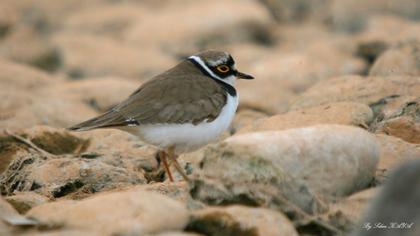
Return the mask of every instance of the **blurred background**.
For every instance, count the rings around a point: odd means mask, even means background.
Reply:
[[[239,85],[241,93],[241,109],[248,108],[266,114],[286,113],[299,95],[318,81],[342,75],[365,75],[418,73],[419,69],[408,72],[406,63],[398,60],[391,61],[405,66],[381,67],[375,69],[375,63],[382,52],[396,45],[418,42],[420,35],[420,0],[375,0],[371,1],[355,0],[230,0],[224,1],[194,0],[64,0],[60,1],[48,0],[2,0],[0,4],[0,50],[1,86],[0,125],[12,128],[22,128],[40,124],[62,127],[76,123],[108,108],[131,93],[143,81],[166,70],[187,56],[206,49],[226,50],[234,56],[240,69],[255,76],[257,80]],[[20,111],[24,105],[30,112]],[[77,79],[78,83],[65,83]],[[6,118],[15,116],[12,122]],[[76,101],[83,101],[82,107]]]
[[[19,213],[39,219],[51,226],[61,225],[56,234],[80,224],[86,229],[118,235],[140,235],[139,222],[150,232],[179,231],[169,235],[207,235],[202,225],[232,232],[256,232],[242,231],[247,224],[268,235],[336,235],[358,229],[358,235],[396,235],[394,231],[368,231],[357,225],[368,202],[374,199],[382,183],[386,183],[390,170],[406,161],[420,158],[420,0],[49,0],[0,0],[0,136],[0,209],[6,205],[12,214],[7,217],[2,209],[0,216],[5,222]],[[146,80],[170,68],[186,57],[206,49],[225,50],[233,55],[238,69],[255,77],[253,81],[237,81],[240,100],[239,109],[231,127],[224,137],[259,131],[285,132],[289,129],[325,124],[330,127],[318,135],[333,135],[329,143],[320,141],[315,134],[311,144],[320,160],[314,164],[314,157],[306,152],[307,133],[303,131],[290,141],[302,152],[280,154],[264,141],[277,142],[269,137],[262,141],[251,140],[248,151],[269,150],[255,162],[238,165],[233,161],[220,162],[220,166],[212,166],[223,154],[223,145],[180,157],[181,164],[192,174],[202,171],[217,175],[219,183],[209,186],[207,199],[206,188],[196,196],[191,196],[189,186],[184,182],[169,183],[159,166],[155,150],[127,133],[108,129],[71,134],[63,129],[102,113],[128,96]],[[363,222],[372,223],[382,220],[415,223],[416,230],[397,231],[409,235],[419,235],[419,197],[420,161],[401,168]],[[277,198],[283,187],[301,185],[284,182],[283,171],[278,176],[268,172],[262,163],[282,169],[284,165],[277,160],[284,156],[295,168],[284,168],[287,174],[300,174],[299,179],[315,190],[316,196],[300,189],[291,191],[292,200],[302,198],[316,204],[320,197],[328,197],[324,205],[299,221],[285,210]],[[241,206],[234,208],[221,206],[215,210],[230,217],[218,217],[208,205],[224,205],[231,202],[255,206],[263,197],[265,205],[251,209]],[[14,235],[16,229],[0,220],[0,235]],[[138,189],[129,198],[138,201],[134,208],[122,192],[127,188]],[[261,175],[259,181],[247,181],[251,165]],[[163,207],[150,208],[156,197],[148,192],[161,193]],[[97,192],[121,190],[105,202]],[[229,160],[246,161],[241,152],[233,152]],[[68,206],[57,199],[75,199],[78,207]],[[365,136],[373,137],[380,148],[363,141]],[[360,127],[368,131],[359,136],[351,136],[355,132],[363,132],[350,126]],[[95,220],[85,222],[85,215],[101,215]],[[368,155],[358,152],[359,144],[369,150]],[[24,235],[37,235],[37,230],[53,230],[40,227]],[[174,208],[170,198],[177,200],[180,206]],[[198,234],[181,234],[185,228]],[[235,170],[237,174],[225,175],[225,170]],[[80,231],[70,235],[95,235]],[[341,152],[347,160],[335,159]],[[210,164],[202,166],[204,155]],[[274,144],[280,147],[285,143],[281,140]],[[1,132],[7,129],[16,136]],[[114,201],[122,205],[115,210]],[[347,143],[349,136],[358,137]],[[81,200],[91,196],[92,202]],[[203,212],[196,214],[195,210],[201,208]],[[272,222],[280,222],[273,228]]]

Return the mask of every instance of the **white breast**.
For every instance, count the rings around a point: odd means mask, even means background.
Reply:
[[[144,125],[133,127],[124,130],[129,132],[138,137],[145,142],[163,149],[175,145],[176,153],[188,152],[199,148],[218,138],[229,126],[235,114],[238,104],[238,96],[234,97],[228,94],[227,101],[221,112],[217,118],[211,122],[204,121],[196,125],[190,124],[164,124]]]

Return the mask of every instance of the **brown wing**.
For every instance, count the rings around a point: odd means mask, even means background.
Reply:
[[[211,121],[215,119],[219,114],[222,108],[226,103],[227,97],[226,93],[221,86],[211,79],[203,75],[199,74],[177,73],[169,76],[165,73],[144,84],[126,100],[116,106],[101,116],[92,119],[70,128],[72,130],[86,130],[104,127],[162,123],[175,124],[191,123],[196,124],[204,120]]]

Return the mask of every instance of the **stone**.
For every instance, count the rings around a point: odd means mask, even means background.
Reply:
[[[367,21],[366,27],[364,31],[358,34],[354,35],[356,41],[360,43],[375,42],[383,44],[387,47],[391,47],[402,43],[412,41],[416,41],[420,40],[420,30],[419,28],[420,24],[418,21],[414,21],[393,15],[381,14],[376,15],[372,15]]]
[[[76,79],[90,77],[113,76],[140,79],[146,79],[162,72],[175,64],[177,62],[164,54],[150,47],[141,47],[115,40],[86,34],[79,34],[75,35],[68,32],[55,35],[53,39],[53,43],[62,57],[63,71],[70,77]]]
[[[342,1],[333,1],[331,7],[332,23],[332,27],[337,30],[347,32],[356,32],[363,31],[366,27],[366,25],[370,17],[376,13],[380,12],[384,15],[387,13],[391,15],[398,15],[402,17],[410,18],[414,19],[419,18],[420,6],[419,2],[415,0],[403,0],[397,3],[384,0],[376,0],[367,2],[362,0],[350,1],[352,0],[344,0]]]
[[[420,235],[420,230],[418,226],[420,223],[419,207],[418,200],[420,197],[420,172],[420,159],[405,162],[392,172],[388,180],[383,187],[365,210],[361,219],[354,228],[352,236],[366,236],[380,235],[389,236],[394,235],[409,236]],[[374,226],[377,221],[384,225],[390,227],[385,230]]]
[[[77,137],[65,131],[49,128],[41,127],[37,127],[26,131],[20,136],[24,136],[40,149],[44,150],[40,152],[21,144],[18,146],[14,145],[8,141],[10,151],[3,154],[7,156],[12,156],[10,163],[0,179],[2,194],[11,195],[16,191],[33,191],[49,198],[59,198],[65,196],[69,198],[82,198],[91,193],[127,186],[131,186],[137,184],[145,183],[146,181],[142,167],[147,163],[144,156],[137,156],[130,158],[126,158],[118,153],[98,151],[94,154],[87,152],[90,144],[90,140]]]
[[[201,234],[192,233],[186,232],[166,232],[162,233],[149,235],[146,236],[204,236]]]
[[[47,125],[59,128],[65,128],[98,115],[92,107],[80,101],[72,99],[68,97],[58,95],[53,97],[36,95],[31,98],[29,103],[24,105],[11,113],[6,113],[5,119],[0,121],[0,127],[6,127],[10,130],[19,130],[32,127],[36,125]]]
[[[243,109],[245,110],[239,110],[236,114],[229,129],[231,134],[233,134],[237,132],[243,128],[253,124],[256,121],[267,117],[267,115],[261,112],[260,112],[253,110],[247,109]]]
[[[326,14],[322,14],[329,7],[330,3],[329,1],[321,0],[312,1],[298,0],[275,1],[271,0],[261,0],[260,2],[269,10],[272,16],[279,22],[299,22],[307,20],[316,21],[322,21],[327,19]]]
[[[245,81],[243,82],[239,81],[236,87],[239,92],[239,109],[246,109],[258,111],[267,114],[273,114],[284,113],[289,109],[291,101],[295,99],[296,95],[288,89],[283,86],[283,82],[280,80],[258,80],[258,86],[255,85],[256,81]],[[269,96],[269,99],[266,98]]]
[[[87,104],[99,111],[104,112],[125,99],[139,87],[142,83],[119,77],[104,77],[102,78],[88,78],[84,80],[76,80],[47,87],[43,92],[56,95],[57,96],[65,96],[72,99],[83,101],[83,103]]]
[[[293,128],[296,128],[321,124],[334,124],[351,125],[363,127],[367,127],[373,119],[373,113],[367,105],[359,103],[345,102],[338,102],[336,103],[328,103],[323,105],[305,108],[292,111],[282,114],[256,120],[251,124],[242,128],[238,132],[238,134],[252,132],[282,130]]]
[[[398,137],[408,142],[413,143],[420,143],[420,98],[410,100],[401,100],[396,104],[400,106],[393,107],[392,105],[388,106],[385,106],[386,110],[381,113],[376,119],[374,123],[371,125],[371,129],[378,133],[383,133],[394,136]]]
[[[320,216],[319,217],[344,232],[350,232],[356,225],[360,220],[362,216],[362,213],[366,210],[367,206],[371,201],[377,194],[379,190],[379,187],[375,188],[370,188],[356,193],[349,196],[349,197],[338,200],[336,203],[330,205],[328,212]]]
[[[44,87],[51,84],[59,82],[61,80],[58,78],[53,78],[48,74],[42,71],[26,65],[9,61],[4,59],[0,58],[0,69],[2,72],[0,75],[0,85],[4,91],[9,89],[13,91],[20,90],[30,91],[39,88]]]
[[[47,71],[56,71],[59,67],[61,63],[57,50],[53,47],[49,41],[49,38],[37,30],[35,26],[25,25],[20,25],[10,30],[9,35],[4,39],[0,45],[0,54],[4,57],[14,61],[31,65]],[[26,42],[31,42],[30,44]]]
[[[11,204],[20,214],[24,214],[32,208],[39,205],[46,203],[50,200],[44,196],[37,194],[33,192],[15,192],[14,195],[5,197],[5,200]]]
[[[420,158],[420,144],[409,143],[399,138],[383,134],[375,134],[377,142],[380,147],[380,156],[375,179],[380,183],[385,182],[389,175],[389,172],[402,163],[411,160]]]
[[[198,201],[193,200],[189,193],[189,184],[184,181],[180,181],[170,182],[168,180],[162,183],[153,182],[146,185],[142,185],[133,187],[130,187],[130,189],[142,190],[143,191],[148,191],[161,194],[180,202],[186,206],[190,210],[202,209],[205,205]],[[174,173],[175,169],[172,173]]]
[[[172,54],[185,56],[207,48],[213,48],[212,45],[218,47],[232,43],[249,42],[249,41],[258,43],[262,41],[264,44],[267,38],[261,38],[261,35],[265,35],[270,32],[266,29],[271,22],[270,16],[264,7],[256,2],[250,1],[238,3],[237,1],[205,1],[189,2],[189,4],[167,4],[166,7],[155,7],[153,11],[140,15],[137,21],[133,23],[132,27],[126,30],[122,37],[130,44],[135,45],[141,45],[146,48],[153,47],[163,50]],[[167,27],[168,22],[173,22],[172,27]],[[213,12],[217,12],[218,17],[214,17]],[[155,16],[156,14],[161,15],[158,20]]]
[[[107,235],[116,234],[123,235],[141,235],[149,233],[155,233],[173,230],[182,230],[187,224],[189,215],[187,210],[181,203],[159,194],[139,190],[135,191],[124,191],[99,194],[80,201],[74,201],[68,200],[49,203],[32,208],[26,215],[45,224],[52,225],[61,225],[70,229],[85,229],[92,230]]]
[[[390,48],[381,55],[375,62],[372,66],[369,72],[370,77],[371,76],[420,76],[420,41],[409,41],[400,43]]]
[[[78,33],[86,33],[110,37],[117,39],[121,37],[121,34],[128,30],[133,23],[141,16],[148,13],[149,8],[146,4],[132,3],[127,2],[119,4],[99,4],[93,8],[84,8],[79,11],[74,12],[63,21],[63,27],[68,31]]]
[[[420,78],[416,77],[403,77],[399,76],[382,78],[383,77],[372,77],[350,76],[341,76],[320,81],[302,94],[300,96],[291,106],[291,110],[320,105],[333,102],[343,102],[341,101],[363,103],[367,105],[373,104],[386,97],[398,95],[415,96],[420,90]]]
[[[287,212],[284,206],[275,204],[285,199],[307,212],[322,212],[322,204],[315,199],[331,200],[336,198],[345,196],[367,187],[372,182],[379,157],[379,148],[372,135],[361,129],[348,126],[336,125],[321,125],[311,127],[291,129],[282,131],[276,131],[258,132],[232,136],[219,144],[207,147],[202,151],[203,159],[199,165],[200,169],[191,190],[193,198],[215,205],[231,203],[240,203],[250,205],[267,206]],[[283,196],[281,200],[272,200],[279,196]]]
[[[6,223],[10,226],[30,226],[37,225],[37,221],[28,218],[21,215],[5,200],[0,196],[0,232],[8,232],[12,229],[2,224]]]
[[[289,219],[281,213],[269,209],[248,207],[237,205],[225,207],[210,207],[193,212],[191,219],[186,229],[188,231],[197,232],[206,235],[262,235],[267,236],[284,235],[297,236],[298,234]]]

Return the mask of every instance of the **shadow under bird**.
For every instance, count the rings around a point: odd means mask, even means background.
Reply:
[[[236,79],[254,79],[250,75],[240,72],[235,68],[235,63],[231,55],[223,51],[208,50],[189,57],[167,71],[152,78],[141,86],[125,100],[118,104],[108,111],[101,115],[76,125],[67,129],[75,131],[85,131],[100,128],[116,128],[131,133],[143,141],[159,148],[159,155],[170,180],[174,181],[168,165],[167,158],[173,162],[174,166],[184,179],[189,179],[177,161],[177,155],[198,149],[216,139],[229,127],[238,106],[238,94],[234,86]]]

